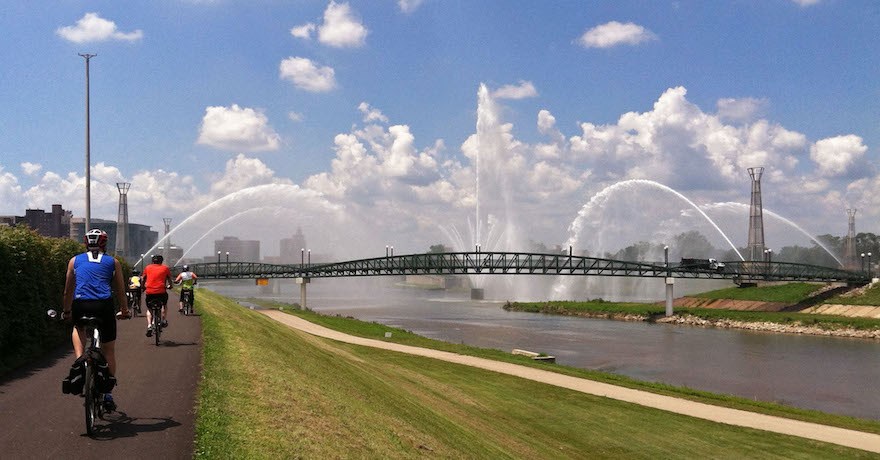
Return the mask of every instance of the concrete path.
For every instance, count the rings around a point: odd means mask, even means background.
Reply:
[[[0,458],[11,459],[189,459],[193,457],[195,399],[200,371],[201,325],[199,316],[185,317],[177,313],[177,296],[171,293],[168,306],[174,308],[169,317],[169,327],[162,332],[160,346],[156,346],[153,339],[145,337],[146,319],[141,317],[117,322],[117,370],[118,386],[113,392],[119,411],[107,415],[105,420],[98,420],[96,436],[85,436],[83,397],[62,394],[61,383],[74,359],[70,342],[37,362],[15,371],[0,381]]]
[[[711,405],[612,385],[564,375],[539,369],[481,358],[357,337],[341,333],[309,322],[295,316],[274,310],[260,310],[263,314],[293,328],[318,336],[338,341],[417,355],[480,368],[549,384],[581,392],[610,398],[721,423],[746,427],[806,438],[874,452],[880,454],[880,435],[833,427]]]

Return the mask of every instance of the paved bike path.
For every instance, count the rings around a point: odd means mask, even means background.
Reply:
[[[880,435],[839,428],[706,404],[603,383],[519,365],[476,357],[352,336],[320,326],[297,317],[275,310],[260,310],[263,314],[290,327],[310,334],[343,342],[412,354],[467,365],[537,381],[581,392],[610,398],[717,422],[807,438],[880,453]]]
[[[145,337],[146,319],[142,317],[117,322],[117,376],[119,383],[113,393],[118,406],[117,412],[106,416],[107,420],[98,420],[96,436],[85,436],[83,398],[61,393],[61,380],[65,377],[74,358],[69,342],[36,363],[14,372],[0,382],[0,458],[16,459],[71,458],[91,459],[130,458],[190,459],[193,454],[195,399],[200,370],[201,326],[199,316],[183,317],[176,312],[177,296],[171,292],[168,304],[174,308],[168,317],[169,327],[163,331],[160,346],[156,347],[154,339]]]

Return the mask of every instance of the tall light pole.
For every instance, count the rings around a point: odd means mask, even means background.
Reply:
[[[97,54],[79,53],[77,54],[85,59],[85,69],[86,73],[85,86],[86,95],[85,104],[86,125],[85,138],[85,209],[84,234],[89,231],[90,223],[90,96],[89,67],[90,59]]]
[[[868,263],[867,270],[869,282],[872,278],[871,269],[871,259],[872,253],[870,252],[867,253],[868,259]]]

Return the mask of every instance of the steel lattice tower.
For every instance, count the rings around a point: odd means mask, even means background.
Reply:
[[[171,218],[163,218],[164,226],[164,241],[162,246],[163,252],[163,259],[166,264],[170,263],[169,260],[170,247],[171,245],[169,236],[170,230]]]
[[[856,235],[855,228],[855,221],[856,209],[847,209],[848,221],[848,231],[847,236],[844,242],[844,257],[846,268],[851,270],[855,270],[859,268],[856,252],[856,243],[855,239]]]
[[[116,184],[119,191],[119,199],[115,247],[116,257],[124,258],[130,255],[129,224],[127,200],[127,194],[130,188],[130,183],[121,182]]]
[[[763,260],[765,247],[762,211],[762,204],[760,180],[764,169],[763,167],[758,167],[754,168],[748,168],[748,172],[751,179],[751,199],[749,221],[748,242],[747,253],[748,251],[750,261],[759,261]]]

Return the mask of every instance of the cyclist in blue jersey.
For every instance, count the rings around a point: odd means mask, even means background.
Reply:
[[[85,316],[94,316],[100,318],[99,330],[102,338],[101,348],[108,363],[110,373],[116,375],[115,342],[117,333],[114,298],[123,318],[129,317],[121,264],[111,256],[105,254],[108,237],[106,233],[98,229],[92,229],[87,232],[84,239],[87,251],[70,259],[67,269],[63,302],[63,318],[73,321],[75,326],[72,332],[72,341],[76,357],[79,358],[84,352],[86,337],[84,328],[76,325],[79,319]],[[105,397],[105,405],[111,412],[116,407],[111,394],[107,393]]]

